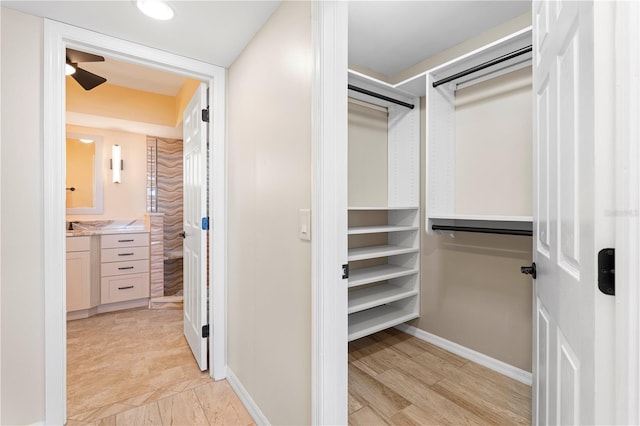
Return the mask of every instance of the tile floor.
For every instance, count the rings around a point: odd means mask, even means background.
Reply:
[[[135,309],[104,314],[67,323],[67,403],[68,425],[254,425],[252,419],[230,386],[226,381],[215,382],[209,378],[208,373],[199,371],[182,333],[182,310],[157,310]]]

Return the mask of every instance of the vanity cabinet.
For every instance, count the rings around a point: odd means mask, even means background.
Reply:
[[[135,233],[131,234],[123,234],[101,235],[101,303],[105,304],[121,302],[149,297],[149,233]]]
[[[67,312],[79,311],[89,309],[97,306],[100,302],[100,296],[97,287],[95,277],[98,269],[97,260],[95,255],[97,247],[96,237],[88,236],[80,236],[76,237],[67,237],[66,242],[66,298]],[[95,247],[92,251],[92,245]]]

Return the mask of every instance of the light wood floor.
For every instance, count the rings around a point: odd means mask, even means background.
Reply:
[[[213,382],[206,372],[200,372],[182,333],[182,310],[156,310],[138,309],[104,314],[67,323],[67,403],[68,425],[254,425],[252,419],[230,386],[226,381]]]
[[[523,384],[394,329],[390,329],[349,343],[349,425],[392,425],[478,425],[495,424],[500,425],[531,424],[531,388]]]

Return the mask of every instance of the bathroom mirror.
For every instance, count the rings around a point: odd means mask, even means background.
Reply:
[[[102,137],[95,135],[68,133],[66,139],[66,214],[103,214],[103,207],[102,156]]]

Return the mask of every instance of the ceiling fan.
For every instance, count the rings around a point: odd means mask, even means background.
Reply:
[[[66,50],[66,74],[72,76],[86,91],[90,90],[107,81],[106,78],[97,75],[78,67],[78,64],[84,62],[100,62],[104,61],[104,57],[68,48]]]

